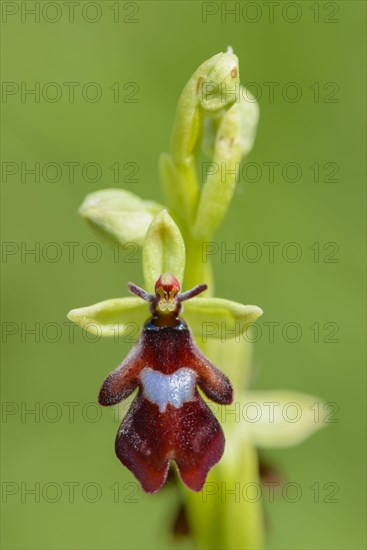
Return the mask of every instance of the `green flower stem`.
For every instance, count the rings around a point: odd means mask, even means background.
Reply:
[[[197,494],[185,492],[185,497],[188,503],[190,525],[193,529],[193,537],[198,547],[209,550],[260,550],[263,546],[263,518],[261,501],[256,494],[260,487],[260,481],[258,475],[258,459],[256,449],[249,443],[241,448],[243,461],[238,461],[238,468],[234,464],[232,470],[226,465],[220,464],[214,467],[208,477],[207,483],[202,493]]]
[[[225,532],[222,548],[233,549],[247,549],[256,550],[262,548],[263,544],[263,523],[262,500],[260,496],[261,484],[260,486],[258,456],[255,448],[250,441],[241,446],[240,453],[242,460],[237,460],[233,469],[225,468],[225,485],[229,490],[234,489],[238,495],[237,502],[233,503],[234,495],[229,494],[223,507]],[[224,461],[222,468],[226,465]]]

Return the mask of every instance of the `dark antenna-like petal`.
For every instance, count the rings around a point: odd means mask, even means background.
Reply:
[[[130,352],[121,365],[110,374],[103,383],[99,393],[98,399],[100,404],[104,406],[108,406],[116,404],[129,396],[139,384],[139,374],[144,365],[143,359],[141,355],[139,347],[135,346]]]
[[[178,300],[181,302],[192,298],[203,292],[208,288],[206,284],[200,284],[187,291],[183,293],[178,295]]]
[[[128,290],[132,293],[139,297],[148,302],[152,302],[154,299],[154,295],[150,294],[146,291],[133,283],[129,282],[128,285]]]

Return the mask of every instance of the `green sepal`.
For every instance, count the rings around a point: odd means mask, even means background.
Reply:
[[[183,239],[179,229],[171,217],[166,210],[162,210],[154,219],[150,225],[143,244],[143,271],[145,283],[145,287],[148,292],[154,292],[155,283],[162,273],[172,273],[178,280],[182,286],[185,264],[185,247]]]
[[[239,303],[219,298],[194,298],[184,303],[184,309],[182,315],[187,321],[194,335],[202,338],[204,343],[209,338],[218,338],[224,341],[229,338],[235,338],[240,339],[245,337],[247,328],[261,316],[263,312],[259,307],[252,305],[243,305]]]
[[[148,305],[139,298],[135,297],[125,297],[106,300],[87,307],[83,307],[71,310],[67,316],[70,320],[74,322],[90,333],[101,336],[114,337],[123,336],[127,334],[133,337],[137,338],[140,331],[145,321],[149,316]]]

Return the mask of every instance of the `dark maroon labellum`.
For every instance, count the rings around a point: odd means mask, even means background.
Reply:
[[[158,491],[166,481],[170,460],[175,461],[181,478],[190,489],[200,492],[211,467],[219,461],[224,451],[224,435],[217,420],[198,392],[197,386],[212,400],[221,404],[230,404],[232,400],[232,387],[227,377],[210,362],[197,347],[185,322],[179,316],[182,301],[190,298],[205,290],[207,285],[201,285],[183,294],[179,294],[179,283],[171,274],[163,274],[157,282],[154,296],[129,283],[130,291],[150,302],[152,315],[143,328],[140,338],[121,365],[107,377],[100,390],[99,401],[102,405],[113,405],[126,398],[138,387],[138,392],[127,414],[122,422],[116,438],[116,453],[121,462],[130,469],[140,482],[144,490],[150,493]]]

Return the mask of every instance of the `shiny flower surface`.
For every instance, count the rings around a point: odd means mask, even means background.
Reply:
[[[153,493],[160,489],[165,482],[168,474],[170,460],[174,460],[178,468],[181,478],[190,489],[197,491],[202,489],[208,472],[220,459],[224,450],[224,435],[219,423],[200,395],[197,386],[201,389],[208,398],[220,404],[230,404],[232,400],[232,387],[227,377],[210,362],[197,347],[185,322],[179,315],[182,302],[204,291],[207,285],[200,285],[185,293],[179,295],[179,283],[172,274],[162,274],[155,286],[155,294],[151,295],[134,285],[129,284],[130,291],[149,302],[152,315],[144,325],[140,338],[121,365],[105,379],[99,394],[99,402],[103,405],[114,405],[127,397],[138,387],[138,392],[119,429],[116,440],[116,453],[121,462],[131,470],[138,479],[145,491]]]

